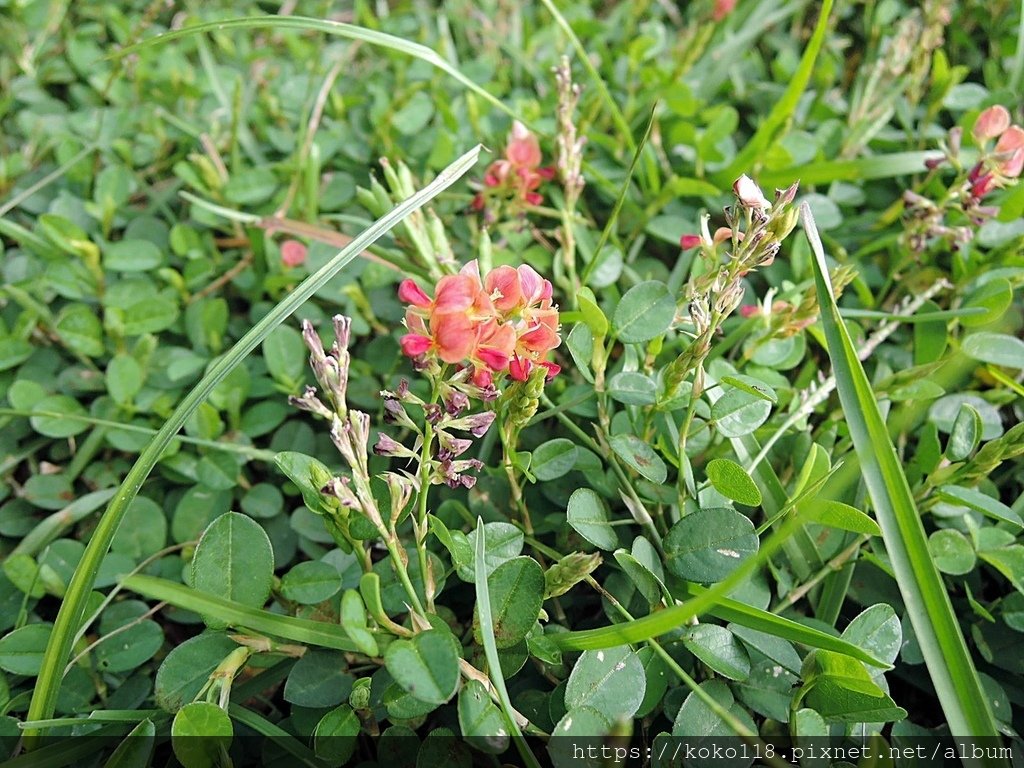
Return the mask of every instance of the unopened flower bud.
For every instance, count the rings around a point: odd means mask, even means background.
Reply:
[[[307,386],[302,397],[292,396],[287,397],[289,404],[295,407],[311,412],[327,419],[333,419],[333,414],[317,396],[317,391],[314,387]]]
[[[784,190],[776,189],[775,200],[776,205],[780,205],[785,206],[791,204],[794,200],[799,187],[799,181],[796,181],[789,187]]]
[[[742,206],[756,210],[764,210],[770,207],[770,204],[763,194],[761,190],[754,181],[744,174],[734,183],[733,188],[735,194]]]
[[[379,456],[414,458],[415,454],[410,450],[383,432],[378,434],[378,439],[373,448],[373,453]]]
[[[979,144],[984,144],[990,140],[998,138],[1010,125],[1010,115],[1007,109],[1001,105],[992,105],[980,113],[972,129],[972,135]]]
[[[448,428],[457,430],[470,432],[473,436],[478,438],[484,436],[495,419],[496,414],[492,411],[485,411],[453,420],[448,424]]]

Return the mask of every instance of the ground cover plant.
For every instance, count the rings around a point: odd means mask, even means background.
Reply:
[[[1024,487],[1023,121],[1024,19],[1020,3],[779,0],[611,3],[407,3],[103,4],[0,0],[0,753],[10,766],[442,765],[657,765],[1008,764],[1017,759],[1024,690]]]

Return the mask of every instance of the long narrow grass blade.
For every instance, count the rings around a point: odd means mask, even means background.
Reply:
[[[837,181],[862,181],[872,179],[880,179],[922,173],[926,170],[926,161],[944,157],[940,151],[906,151],[846,160],[817,161],[812,163],[779,169],[768,169],[759,174],[758,181],[765,187],[784,187],[798,180],[805,186],[822,185]],[[965,156],[964,163],[969,162]]]
[[[837,307],[820,238],[808,205],[801,205],[801,218],[814,256],[812,260],[822,321],[842,407],[861,469],[895,576],[929,673],[951,731],[954,737],[998,737],[998,732],[984,692],[941,577],[930,556],[925,531],[905,475],[870,385]],[[1003,761],[984,756],[979,765],[1006,765]]]
[[[319,760],[315,753],[293,735],[256,713],[237,704],[231,703],[228,709],[229,715],[236,721],[273,740],[274,745],[288,752],[299,763],[314,768],[324,768],[326,761]]]
[[[632,153],[636,153],[637,147],[628,122],[593,63],[587,50],[568,22],[555,5],[552,0],[542,0],[543,4],[569,39],[581,63],[585,68],[614,122],[622,140],[626,143],[626,148]]]
[[[162,601],[179,608],[201,614],[213,616],[236,627],[243,627],[299,643],[338,650],[354,652],[358,650],[340,625],[276,614],[262,609],[256,609],[161,578],[139,574],[123,578],[121,583],[123,587],[150,599]]]
[[[740,173],[752,166],[780,136],[781,132],[794,113],[813,72],[816,61],[824,40],[834,0],[824,0],[817,23],[799,64],[782,96],[772,109],[743,149],[726,169],[718,173],[715,178],[719,184],[731,183]]]
[[[516,119],[516,113],[492,94],[469,78],[435,51],[429,47],[378,31],[340,22],[299,16],[259,16],[248,18],[238,18],[200,24],[164,33],[119,50],[111,57],[122,57],[164,43],[197,34],[234,29],[270,28],[315,31],[359,41],[417,58],[442,71],[501,111]]]
[[[743,605],[726,597],[766,563],[804,523],[798,515],[790,515],[761,546],[756,554],[746,560],[726,578],[707,589],[687,584],[683,588],[689,598],[686,602],[653,613],[644,617],[600,628],[554,634],[551,639],[559,648],[575,650],[594,650],[642,642],[674,630],[694,617],[709,614],[812,647],[843,653],[876,667],[885,668],[889,666],[857,646],[834,636],[759,609]],[[798,503],[801,497],[786,501],[780,508],[781,513]]]
[[[45,719],[52,716],[66,663],[99,567],[127,509],[167,446],[192,414],[223,379],[280,324],[355,257],[406,217],[426,204],[470,170],[477,160],[482,147],[478,145],[443,170],[434,181],[401,203],[360,235],[270,311],[217,362],[181,402],[158,433],[147,445],[128,474],[99,522],[69,584],[46,649],[26,719]]]
[[[650,117],[643,135],[635,150],[617,199],[609,216],[596,247],[580,278],[581,285],[586,285],[594,269],[599,264],[599,256],[611,233],[618,219],[619,214],[628,194],[637,165],[649,139],[655,122],[658,105],[657,101],[651,111]]]
[[[486,536],[482,519],[478,518],[475,557],[475,586],[477,606],[479,613],[480,630],[491,680],[500,701],[503,712],[511,730],[511,736],[524,763],[530,768],[540,768],[540,765],[523,736],[518,724],[505,683],[494,633],[494,626],[489,593],[488,576],[486,565]]]

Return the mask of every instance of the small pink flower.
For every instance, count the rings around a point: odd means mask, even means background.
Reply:
[[[744,305],[740,307],[740,315],[744,318],[750,318],[759,315],[761,310],[760,306],[756,305]]]
[[[721,21],[729,15],[734,9],[736,4],[736,0],[715,0],[714,8],[712,14],[712,19],[717,22]]]
[[[294,268],[303,265],[307,259],[308,251],[307,246],[296,240],[289,239],[283,242],[280,247],[282,264],[288,268]]]
[[[995,153],[999,156],[1008,156],[999,164],[999,170],[1004,177],[1013,178],[1020,176],[1024,167],[1024,129],[1017,125],[1012,125],[1003,132],[995,146]]]
[[[700,235],[692,234],[684,234],[680,239],[680,246],[682,250],[689,250],[700,246],[702,241]]]
[[[1010,115],[1007,109],[1000,105],[994,105],[984,110],[977,119],[972,130],[973,137],[981,144],[998,137],[1010,127]]]
[[[537,190],[543,181],[553,179],[555,169],[548,167],[541,167],[542,155],[538,138],[519,121],[515,121],[507,140],[504,158],[494,161],[486,171],[483,180],[485,191],[474,199],[472,206],[475,210],[482,210],[485,206],[488,189],[499,195],[509,196],[520,203],[532,206],[540,205],[543,201],[543,197]]]
[[[538,167],[542,161],[542,157],[538,139],[518,119],[513,125],[506,148],[506,159],[515,166],[534,168]]]

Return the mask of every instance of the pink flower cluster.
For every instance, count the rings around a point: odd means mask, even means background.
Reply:
[[[1010,114],[1006,108],[1000,105],[995,105],[986,109],[979,115],[972,132],[976,141],[984,147],[993,139],[997,139],[994,149],[988,157],[977,163],[971,171],[968,178],[971,183],[971,195],[979,200],[994,188],[1003,184],[1008,180],[1018,178],[1024,170],[1024,128],[1011,122]]]
[[[553,179],[555,169],[541,166],[542,154],[537,137],[519,121],[515,121],[506,144],[505,157],[492,163],[485,173],[484,184],[489,190],[511,196],[516,200],[527,205],[540,205],[543,200],[542,196],[537,190],[543,181]],[[485,205],[485,198],[483,192],[474,198],[473,209],[482,210]]]
[[[519,267],[503,266],[492,269],[482,280],[477,262],[473,260],[457,274],[443,277],[437,282],[433,299],[411,279],[402,280],[398,292],[399,298],[408,305],[405,320],[408,333],[399,340],[404,354],[425,363],[433,359],[446,364],[463,364],[472,368],[471,381],[479,387],[490,387],[494,374],[507,371],[512,379],[525,382],[536,364],[546,368],[549,381],[559,372],[559,366],[543,358],[560,344],[557,306],[552,304],[552,285],[527,264]]]

